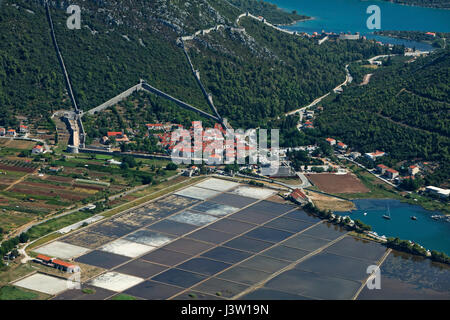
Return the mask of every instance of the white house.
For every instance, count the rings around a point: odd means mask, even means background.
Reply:
[[[325,140],[331,145],[335,145],[336,144],[336,140],[332,138],[326,138]]]
[[[44,148],[40,145],[36,145],[32,150],[32,154],[42,154],[44,150]]]
[[[382,157],[387,153],[380,151],[376,150],[378,151],[370,153],[365,153],[365,156],[370,159],[370,160],[375,161],[377,158]]]
[[[106,161],[110,164],[117,165],[121,165],[122,163],[122,162],[112,159],[110,159]]]
[[[417,174],[420,170],[418,166],[416,165],[412,165],[410,166],[409,166],[408,170],[409,174],[413,176]]]

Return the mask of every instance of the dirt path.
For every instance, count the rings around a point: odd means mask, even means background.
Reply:
[[[370,74],[366,74],[363,79],[362,84],[361,82],[360,86],[367,85],[369,83],[371,78],[373,74],[371,72]]]
[[[2,145],[2,147],[5,147],[9,145],[13,140],[14,139],[7,139],[7,142],[6,140],[5,144]]]
[[[22,182],[31,175],[37,172],[37,168],[34,172],[30,173],[27,174],[23,176],[17,180],[13,182],[13,183],[3,190],[3,191],[7,191],[9,190],[16,185]]]

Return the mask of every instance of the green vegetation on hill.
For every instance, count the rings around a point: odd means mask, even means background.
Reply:
[[[448,49],[437,52],[426,58],[420,58],[414,62],[407,64],[394,64],[389,67],[383,67],[376,71],[368,85],[350,87],[332,101],[324,105],[324,112],[319,115],[315,122],[317,128],[316,133],[323,137],[330,136],[340,139],[355,149],[361,152],[371,152],[377,149],[388,152],[389,158],[395,161],[419,159],[436,161],[440,163],[439,169],[425,179],[426,184],[439,184],[447,182],[450,175],[450,158],[449,151],[450,141],[449,94],[450,86],[448,81],[450,60],[450,53]]]
[[[129,135],[127,128],[131,128],[136,136],[143,137],[148,130],[145,124],[150,123],[164,123],[169,122],[182,125],[186,128],[190,127],[192,121],[199,120],[198,114],[188,110],[183,109],[168,101],[155,95],[141,91],[141,92],[132,94],[128,99],[114,106],[94,115],[83,115],[83,122],[89,139],[88,143],[92,142],[92,138],[100,138],[106,135],[108,131],[123,131]],[[212,120],[200,118],[204,127],[213,125]]]
[[[211,1],[213,5],[226,12],[225,17],[205,0],[191,0],[188,7],[184,1],[162,1],[157,2],[127,1],[129,5],[119,4],[114,1],[83,1],[79,4],[82,8],[82,30],[68,30],[66,26],[67,15],[63,6],[59,4],[51,9],[58,42],[71,78],[75,95],[81,108],[87,110],[104,102],[137,83],[141,77],[154,86],[195,106],[210,111],[182,52],[176,44],[176,38],[183,34],[190,34],[196,30],[213,26],[219,23],[234,24],[234,14],[239,14],[235,8],[220,0]],[[40,121],[42,117],[47,117],[55,110],[71,108],[61,71],[51,39],[48,23],[42,1],[4,0],[0,10],[0,104],[2,108],[0,115],[0,126],[16,126],[18,122],[13,115],[26,115]]]
[[[441,48],[445,46],[445,39],[449,39],[450,33],[438,32],[434,32],[435,36],[431,35],[426,32],[422,31],[396,31],[383,30],[373,32],[378,35],[393,37],[403,39],[416,41],[430,43],[435,47],[439,47]]]
[[[193,76],[182,50],[175,44],[177,34],[167,26],[161,25],[157,32],[150,29],[139,32],[125,26],[116,27],[113,33],[102,28],[94,35],[87,28],[69,32],[65,25],[66,14],[58,10],[52,10],[55,23],[56,33],[61,50],[64,56],[65,63],[71,77],[74,93],[81,108],[87,110],[97,106],[139,82],[139,79],[145,79],[153,86],[177,98],[207,111],[210,111]],[[84,23],[95,26],[97,32],[98,22],[88,17]]]
[[[234,6],[230,1],[222,0],[208,0],[208,2],[215,10],[219,11],[221,15],[227,18],[230,23],[234,22],[237,16],[239,16],[244,11],[236,6]]]
[[[10,1],[5,1],[0,8],[0,102],[1,109],[0,116],[0,126],[17,126],[18,122],[14,115],[18,114],[41,119],[56,110],[70,106],[70,101],[66,101],[64,80],[60,71],[56,55],[52,44],[45,13],[42,7],[32,6],[33,14],[22,9],[18,9],[6,4]],[[14,1],[17,3],[29,6],[25,1]]]
[[[308,103],[329,91],[345,79],[344,65],[348,62],[386,53],[387,49],[368,41],[353,41],[327,42],[320,46],[314,40],[282,33],[249,18],[242,18],[241,25],[246,28],[245,34],[224,30],[208,34],[191,43],[189,51],[195,67],[199,69],[203,83],[212,94],[220,114],[230,120],[234,127],[252,127],[265,126],[273,119],[286,112]]]
[[[233,25],[240,10],[223,0],[192,0],[187,7],[183,1],[171,1],[169,5],[159,7],[155,4],[134,3],[127,6],[118,6],[108,0],[101,3],[82,1],[82,30],[67,30],[66,25],[67,14],[60,5],[51,8],[57,38],[72,82],[75,95],[81,108],[87,110],[102,103],[138,82],[140,78],[178,98],[209,112],[209,108],[192,74],[182,51],[176,44],[176,37],[218,24]],[[241,123],[256,124],[305,102],[328,90],[344,77],[342,62],[376,53],[382,53],[380,48],[366,42],[331,44],[318,47],[314,41],[282,34],[254,21],[244,21],[244,25],[255,40],[230,38],[221,40],[220,51],[207,53],[207,59],[203,60],[205,53],[190,53],[203,61],[195,61],[195,66],[200,68],[202,77],[223,109],[224,115],[231,119],[242,119]],[[0,73],[0,77],[5,85],[0,87],[0,102],[12,111],[0,114],[0,125],[15,121],[11,114],[47,115],[51,111],[70,107],[70,102],[64,94],[65,86],[51,41],[44,9],[39,1],[14,1],[19,8],[12,7],[13,1],[6,0],[2,8],[1,22],[8,33],[0,35],[5,39],[0,46],[0,53],[9,57],[3,61],[16,60],[25,55],[26,61],[15,61],[13,73],[6,66]],[[259,2],[244,1],[245,6],[264,7],[266,19],[270,19],[271,12],[290,17],[294,15]],[[14,86],[23,81],[27,84],[15,93]],[[257,112],[243,116],[243,110],[248,111],[249,107]],[[28,64],[35,69],[25,73],[23,69]],[[21,39],[22,47],[14,45],[17,36]],[[25,9],[33,10],[34,14],[28,13]]]
[[[345,79],[344,64],[391,52],[386,48],[369,41],[328,41],[319,46],[315,40],[284,34],[250,18],[242,18],[241,23],[246,32],[237,32],[223,29],[197,38],[187,43],[189,53],[196,69],[200,71],[202,81],[212,94],[221,115],[229,119],[235,128],[263,127],[282,128],[282,145],[291,146],[314,143],[329,135],[342,139],[351,146],[364,152],[382,149],[388,152],[391,158],[400,160],[420,158],[439,161],[441,165],[429,182],[443,182],[448,176],[448,161],[449,124],[448,51],[405,65],[396,64],[376,71],[370,83],[363,87],[353,86],[340,95],[330,95],[331,101],[317,120],[312,134],[300,133],[295,127],[298,118],[294,116],[285,118],[284,113],[306,104],[331,90]],[[293,19],[294,13],[286,13],[262,2],[238,0],[230,1],[234,6],[224,0],[191,0],[188,5],[183,1],[160,0],[165,4],[126,1],[128,5],[118,5],[112,1],[82,1],[83,26],[81,30],[67,30],[66,24],[67,15],[62,5],[54,5],[51,9],[58,39],[79,105],[85,110],[98,105],[138,82],[140,78],[178,98],[211,112],[192,74],[182,50],[176,44],[177,37],[218,24],[234,25],[236,17],[244,7],[255,14],[259,13],[272,22],[276,22],[276,14]],[[5,111],[0,114],[0,125],[10,126],[18,121],[12,116],[22,114],[47,119],[53,110],[70,108],[60,70],[49,34],[48,24],[40,1],[6,0],[1,8],[0,26],[5,32],[0,35],[0,104]],[[137,110],[131,101],[125,102],[126,111],[121,119],[99,115],[100,124],[86,116],[88,136],[97,137],[105,134],[109,124],[125,129],[122,124],[142,126],[142,121],[159,120],[185,123],[193,119],[189,113],[167,103],[161,108],[159,102],[148,95],[150,103],[139,101],[137,106],[144,106],[145,110]],[[142,143],[142,149],[152,148]],[[401,48],[394,48],[393,52],[400,52]]]
[[[227,0],[232,4],[241,9],[245,12],[249,12],[254,15],[258,16],[262,16],[270,22],[276,24],[290,24],[297,21],[309,18],[307,16],[298,14],[295,10],[292,12],[287,12],[279,8],[274,4],[269,3],[264,1],[252,0]]]

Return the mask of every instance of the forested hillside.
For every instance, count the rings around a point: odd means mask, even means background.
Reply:
[[[42,7],[34,6],[32,12],[9,6],[4,2],[0,9],[0,126],[15,126],[19,123],[12,115],[16,114],[40,116],[53,113],[51,112],[71,105],[65,94],[65,85],[52,44],[45,13]]]
[[[75,95],[80,107],[85,110],[95,107],[135,84],[142,78],[157,87],[200,108],[209,109],[191,72],[182,51],[176,44],[176,38],[181,35],[189,34],[198,29],[210,27],[219,23],[232,24],[239,11],[221,0],[206,1],[202,0],[178,1],[160,0],[151,2],[142,0],[110,1],[84,1],[50,2],[57,38],[72,82]],[[43,4],[41,0],[5,0],[0,8],[0,58],[0,105],[2,109],[0,116],[0,125],[10,126],[18,124],[13,115],[24,115],[34,118],[38,115],[48,115],[57,109],[71,108],[65,92],[65,85],[52,42]],[[65,10],[68,5],[73,3],[81,6],[82,30],[69,30],[66,26],[67,15]],[[208,3],[216,5],[225,14],[223,15]]]
[[[446,45],[446,39],[450,38],[450,33],[446,32],[433,32],[427,31],[429,32],[419,31],[406,31],[384,30],[376,31],[375,30],[374,34],[402,39],[428,43],[435,47],[440,48],[444,48]]]
[[[136,136],[144,137],[148,130],[145,124],[150,123],[165,123],[169,122],[182,125],[186,128],[190,127],[192,121],[198,120],[198,114],[188,110],[183,109],[171,102],[157,96],[146,93],[141,91],[133,94],[127,99],[108,109],[101,113],[90,115],[87,114],[83,116],[83,121],[88,137],[88,144],[95,138],[100,138],[106,135],[108,131],[123,131],[129,134],[127,129],[131,127],[134,132],[140,132]],[[202,119],[203,127],[214,127],[214,122],[209,119]]]
[[[229,2],[243,11],[247,12],[248,11],[252,12],[255,16],[262,16],[269,21],[276,24],[291,24],[297,21],[309,18],[309,17],[300,14],[295,11],[291,12],[287,12],[279,8],[275,5],[270,3],[265,2],[256,0],[228,0]]]
[[[431,179],[441,183],[449,180],[450,174],[449,166],[450,160],[449,152],[450,142],[450,83],[449,79],[450,67],[450,51],[447,49],[433,54],[428,57],[419,59],[409,64],[395,64],[390,67],[382,68],[373,75],[370,82],[367,86],[356,86],[345,90],[343,94],[338,96],[330,103],[324,106],[324,111],[316,120],[315,124],[321,136],[331,136],[341,139],[354,148],[363,152],[368,152],[377,149],[388,152],[390,157],[397,160],[418,159],[439,161],[441,167]]]
[[[367,41],[353,41],[327,42],[319,46],[315,40],[282,33],[249,18],[245,18],[240,21],[246,32],[223,30],[196,38],[190,45],[189,52],[195,65],[200,71],[202,81],[212,93],[220,113],[235,125],[241,127],[256,127],[269,121],[286,112],[308,103],[329,91],[345,80],[344,65],[348,62],[386,53],[388,49]]]
[[[219,24],[235,26],[236,18],[242,11],[224,0],[201,0],[179,1],[160,0],[153,2],[141,0],[113,1],[83,1],[50,2],[56,34],[72,83],[75,96],[81,109],[87,110],[100,104],[135,84],[142,78],[154,86],[204,110],[210,111],[181,49],[176,43],[177,37]],[[248,127],[258,125],[304,103],[329,90],[345,77],[343,66],[344,62],[384,52],[382,48],[366,42],[342,42],[318,46],[315,41],[282,34],[258,22],[243,19],[242,25],[247,31],[243,38],[214,32],[193,44],[196,48],[190,51],[194,58],[194,66],[200,69],[202,77],[220,107],[220,113],[229,118],[236,125]],[[49,29],[41,0],[6,0],[1,9],[2,42],[0,46],[0,54],[6,58],[2,60],[0,99],[2,108],[16,114],[24,114],[32,117],[38,114],[50,115],[52,111],[69,107],[64,84],[49,33]],[[82,30],[69,30],[66,26],[67,15],[64,9],[73,2],[82,7]],[[255,5],[256,12],[263,6],[266,14],[274,12],[278,15],[292,17],[293,14],[253,1],[245,1],[246,8],[250,10],[249,3]],[[15,120],[5,112],[0,115],[2,126]]]
[[[295,128],[296,116],[284,118],[283,113],[307,104],[316,98],[330,91],[345,79],[344,65],[353,61],[391,52],[385,47],[377,45],[370,41],[328,41],[319,46],[316,40],[282,33],[252,19],[243,17],[238,25],[246,30],[220,29],[186,42],[187,50],[207,89],[212,95],[220,114],[229,119],[234,128],[265,127],[282,128],[281,144],[291,146],[313,143],[329,135],[339,138],[360,151],[384,150],[397,159],[421,158],[441,161],[443,170],[435,174],[449,175],[444,166],[449,164],[449,65],[448,50],[406,65],[399,65],[377,71],[368,86],[355,86],[346,90],[327,106],[316,122],[313,135],[306,135]],[[79,105],[86,110],[98,105],[138,82],[142,77],[151,84],[199,108],[209,109],[181,48],[176,43],[178,36],[191,34],[195,30],[222,24],[236,27],[236,17],[243,11],[223,0],[158,1],[152,2],[141,0],[105,1],[78,1],[82,8],[82,30],[70,30],[66,28],[67,15],[63,9],[74,1],[52,2],[51,8],[57,36]],[[0,45],[0,125],[10,126],[18,121],[12,115],[26,115],[38,120],[42,117],[48,117],[54,110],[71,108],[50,36],[48,25],[41,1],[7,0],[0,9],[1,40]],[[130,121],[137,118],[170,120],[156,102],[143,103],[152,109],[145,113],[132,110]],[[100,127],[91,122],[87,127],[95,137],[104,133],[108,119],[104,118]],[[176,117],[189,117],[181,112]]]

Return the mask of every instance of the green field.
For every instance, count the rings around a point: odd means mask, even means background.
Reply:
[[[12,286],[6,286],[1,288],[0,289],[0,300],[37,300],[46,299],[50,296],[43,294],[36,293],[25,289],[19,288]]]
[[[36,239],[41,237],[49,233],[53,232],[62,228],[68,226],[77,222],[88,218],[92,216],[92,214],[88,212],[84,211],[78,211],[71,214],[58,218],[52,219],[42,224],[32,227],[28,232],[31,239]]]
[[[0,271],[0,287],[5,286],[12,281],[23,277],[35,271],[35,269],[33,269],[29,263],[25,264],[21,264],[20,262],[11,262],[9,266],[7,267],[3,267]]]
[[[136,300],[138,299],[134,297],[126,294],[119,294],[111,298],[111,300]]]

